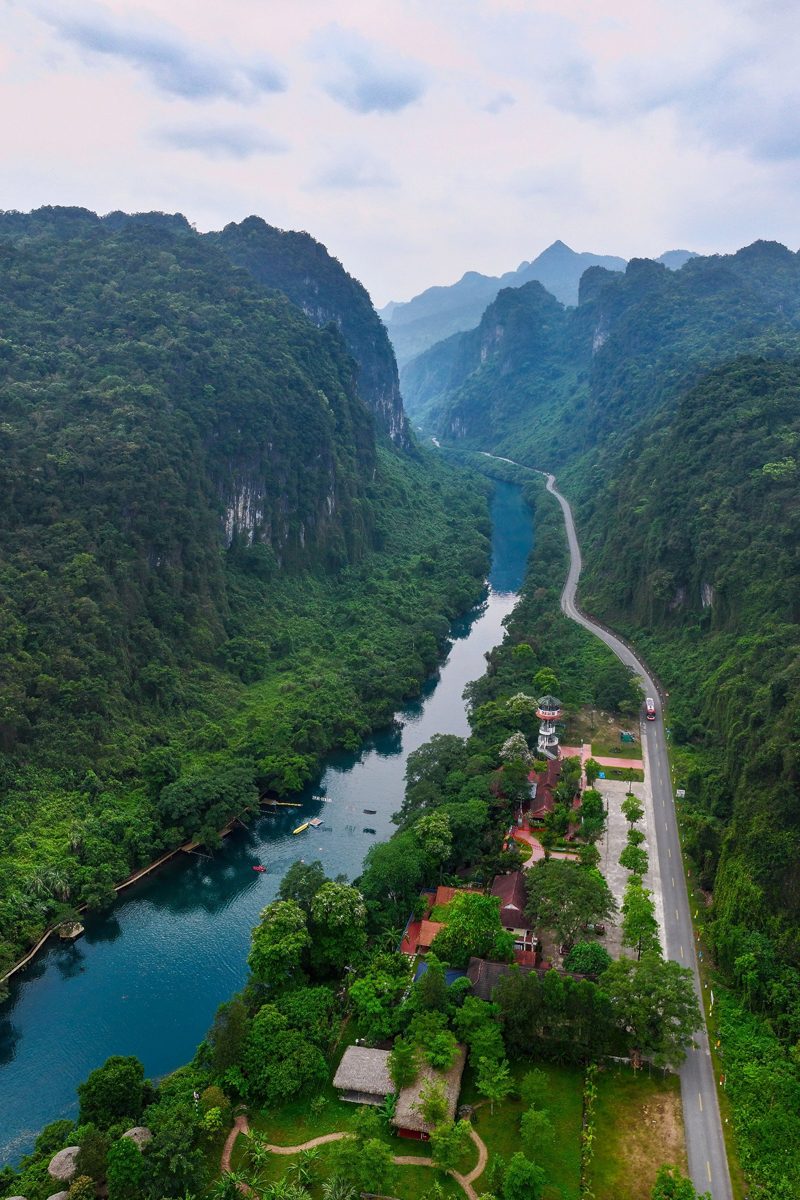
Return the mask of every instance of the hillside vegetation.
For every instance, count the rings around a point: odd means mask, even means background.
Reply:
[[[80,902],[106,903],[119,879],[190,836],[211,845],[230,816],[253,808],[260,790],[290,791],[309,780],[327,749],[355,745],[366,731],[385,722],[435,665],[452,619],[479,596],[488,561],[486,488],[416,449],[406,453],[375,433],[375,419],[358,394],[359,370],[335,324],[319,329],[285,295],[263,288],[181,219],[114,220],[54,211],[0,219],[0,668],[2,679],[0,790],[0,968]]]

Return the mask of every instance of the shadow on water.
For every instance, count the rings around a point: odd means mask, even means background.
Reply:
[[[503,619],[511,612],[532,544],[531,518],[515,485],[498,484],[493,506],[493,563],[486,598],[453,626],[447,655],[420,695],[398,713],[392,725],[366,739],[358,751],[331,754],[318,781],[294,798],[299,805],[256,817],[248,828],[236,828],[211,859],[182,854],[124,893],[109,912],[85,914],[85,936],[70,948],[51,942],[13,982],[10,996],[0,1010],[0,1165],[29,1151],[41,1127],[64,1114],[75,1115],[75,1086],[111,1054],[136,1054],[151,1077],[161,1077],[192,1057],[219,1004],[245,982],[250,930],[262,908],[274,898],[280,879],[293,861],[320,859],[330,876],[357,877],[368,848],[394,833],[391,817],[403,800],[406,756],[436,733],[468,734],[463,698],[465,685],[485,672],[485,653],[503,639]],[[325,823],[296,835],[293,831],[315,815]]]

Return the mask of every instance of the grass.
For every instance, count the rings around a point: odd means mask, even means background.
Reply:
[[[595,1152],[591,1163],[589,1183],[596,1200],[649,1200],[657,1169],[663,1163],[669,1163],[687,1174],[687,1162],[679,1077],[655,1072],[651,1075],[644,1069],[635,1072],[628,1066],[600,1071],[597,1076],[597,1097],[595,1109]]]
[[[624,743],[617,741],[616,743],[598,742],[592,742],[592,755],[596,758],[605,757],[642,760],[642,749],[639,743]]]
[[[523,861],[527,861],[531,856],[533,852],[532,848],[529,843],[519,838],[514,837]]]
[[[603,770],[605,779],[608,779],[626,782],[626,772],[633,771],[633,778],[632,782],[637,782],[642,783],[644,780],[644,773],[642,769],[637,768],[604,767]]]
[[[583,1072],[577,1068],[562,1068],[548,1064],[517,1061],[511,1063],[511,1074],[517,1084],[535,1065],[548,1076],[549,1086],[546,1108],[556,1134],[553,1144],[542,1153],[539,1160],[546,1173],[550,1196],[555,1197],[557,1188],[562,1200],[578,1200],[580,1180]],[[520,1149],[519,1120],[525,1108],[522,1100],[508,1099],[501,1105],[495,1105],[494,1115],[487,1103],[477,1110],[475,1129],[487,1146],[490,1162],[494,1154],[507,1160]],[[475,1072],[468,1067],[462,1088],[460,1103],[478,1104],[482,1099],[475,1087]],[[474,1183],[477,1192],[488,1191],[488,1182],[483,1174]]]

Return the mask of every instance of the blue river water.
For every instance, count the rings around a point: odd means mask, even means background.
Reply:
[[[285,870],[298,858],[321,859],[328,874],[356,877],[369,846],[392,835],[391,815],[401,807],[406,756],[436,733],[468,734],[462,693],[466,684],[484,673],[484,654],[503,639],[502,619],[512,610],[532,544],[531,516],[516,485],[498,483],[493,505],[493,562],[485,600],[453,626],[450,650],[420,698],[398,713],[394,726],[367,739],[358,752],[331,755],[319,782],[294,798],[302,805],[259,817],[247,830],[235,830],[212,859],[181,854],[125,893],[107,913],[86,915],[84,937],[69,947],[51,941],[13,983],[9,999],[0,1006],[0,1164],[18,1161],[47,1122],[77,1113],[76,1085],[111,1054],[137,1055],[150,1078],[163,1076],[191,1058],[221,1002],[245,982],[250,930],[264,905],[273,899]],[[295,836],[292,829],[314,815],[325,824]]]

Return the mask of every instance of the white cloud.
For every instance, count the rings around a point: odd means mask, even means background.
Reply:
[[[387,163],[368,154],[353,150],[344,152],[338,157],[332,158],[313,175],[311,183],[313,187],[347,190],[356,190],[378,188],[395,188],[399,186],[399,181]]]
[[[290,146],[257,126],[247,125],[212,126],[204,125],[165,126],[154,130],[151,135],[155,143],[168,150],[196,151],[210,158],[246,159],[258,154],[282,154],[288,152]]]
[[[188,100],[214,100],[251,101],[264,93],[284,91],[286,86],[282,73],[265,57],[246,60],[223,54],[192,40],[175,28],[155,18],[132,17],[122,18],[107,8],[90,0],[58,0],[58,3],[37,3],[31,6],[32,11],[51,26],[62,40],[73,45],[86,54],[116,59],[146,74],[158,89],[168,94]]]
[[[342,28],[334,22],[312,38],[312,54],[323,63],[323,87],[332,98],[353,112],[363,114],[374,112],[397,113],[420,98],[426,90],[426,72],[420,63],[398,53],[379,43],[370,41],[355,30]]]

